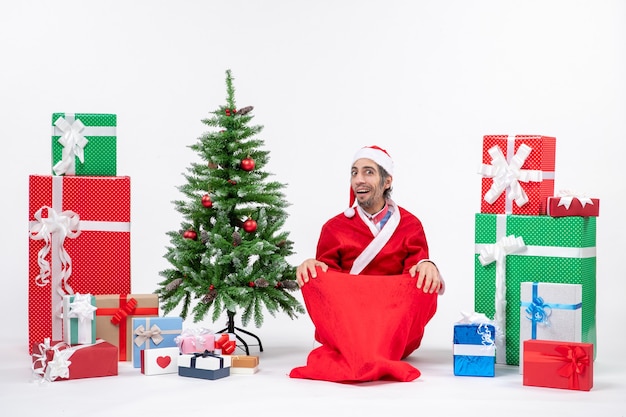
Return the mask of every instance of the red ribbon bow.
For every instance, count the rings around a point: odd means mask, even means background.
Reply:
[[[117,310],[117,312],[112,316],[110,321],[115,325],[117,325],[127,318],[127,316],[133,313],[138,303],[135,298],[130,298],[127,302],[125,306]]]
[[[569,378],[569,387],[572,389],[579,389],[579,375],[583,373],[590,362],[589,356],[585,352],[580,346],[574,346],[560,345],[554,349],[563,357],[559,358],[566,363],[560,368],[558,372],[561,377]]]
[[[223,354],[227,354],[228,355],[234,352],[236,347],[236,342],[233,340],[231,340],[229,334],[222,334],[220,338],[215,340],[215,349],[221,349]]]

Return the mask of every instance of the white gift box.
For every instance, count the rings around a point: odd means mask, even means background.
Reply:
[[[141,373],[148,375],[156,375],[178,373],[178,363],[179,351],[178,347],[168,347],[166,348],[161,348],[142,350],[140,351],[141,359]]]
[[[567,284],[536,282],[521,282],[520,293],[520,373],[523,373],[523,340],[549,340],[575,342],[581,342],[582,334],[582,284]]]

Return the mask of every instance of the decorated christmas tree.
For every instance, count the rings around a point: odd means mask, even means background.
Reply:
[[[252,319],[257,328],[263,324],[265,310],[275,317],[276,312],[286,313],[292,319],[304,311],[302,305],[290,292],[299,289],[295,280],[295,269],[285,259],[293,253],[293,242],[289,240],[289,233],[281,230],[287,217],[285,209],[288,205],[282,190],[285,184],[268,180],[271,174],[263,170],[269,159],[269,152],[263,150],[264,141],[257,137],[264,127],[251,124],[253,106],[237,109],[231,70],[226,70],[227,104],[212,112],[209,118],[201,121],[212,129],[203,135],[190,148],[198,153],[203,163],[192,163],[184,176],[187,182],[177,188],[186,198],[172,202],[183,217],[180,230],[167,232],[171,243],[164,256],[172,266],[159,273],[164,279],[157,290],[165,314],[181,305],[181,317],[185,318],[191,314],[195,323],[212,313],[211,318],[214,323],[225,311],[228,316],[228,331],[234,332],[234,315],[239,312],[241,322],[245,327]]]

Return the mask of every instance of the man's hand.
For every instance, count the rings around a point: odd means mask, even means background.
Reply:
[[[435,264],[429,261],[425,261],[420,263],[419,263],[410,268],[409,273],[411,277],[415,277],[416,273],[418,275],[416,287],[423,290],[426,293],[431,293],[435,292],[443,295],[443,282],[440,276],[438,269]]]
[[[317,274],[316,267],[320,267],[325,273],[329,267],[323,262],[311,258],[306,260],[296,268],[296,277],[299,288],[309,281],[309,277],[316,278]]]

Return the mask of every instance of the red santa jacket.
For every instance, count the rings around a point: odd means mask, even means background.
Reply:
[[[367,275],[397,275],[407,273],[409,269],[421,260],[428,259],[428,245],[421,221],[411,213],[401,207],[396,206],[400,214],[400,221],[392,236],[382,249],[360,274]],[[317,247],[316,259],[326,263],[330,269],[345,272],[350,272],[354,261],[374,238],[372,232],[359,215],[348,218],[342,213],[330,219],[323,225]]]

